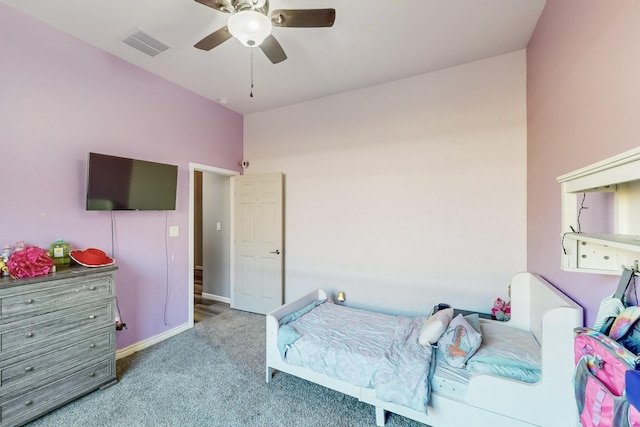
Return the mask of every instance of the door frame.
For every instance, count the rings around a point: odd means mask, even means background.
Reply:
[[[236,175],[240,175],[240,172],[196,163],[189,162],[189,252],[189,263],[188,282],[189,286],[188,299],[188,321],[189,327],[193,327],[194,323],[194,279],[193,274],[195,266],[194,239],[195,188],[194,177],[195,171],[207,173],[212,173],[223,176],[231,177]],[[231,190],[229,195],[230,211],[230,273],[230,294],[232,302],[233,300],[233,290],[235,259],[234,258],[234,223],[233,214],[234,210],[233,203],[233,193]],[[229,184],[231,189],[231,179],[229,179]]]

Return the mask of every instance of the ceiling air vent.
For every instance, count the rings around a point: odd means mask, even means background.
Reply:
[[[152,57],[167,50],[170,47],[140,30],[135,30],[135,31],[126,36],[122,41],[132,47]]]

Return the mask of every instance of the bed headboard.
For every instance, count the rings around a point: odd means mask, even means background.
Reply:
[[[469,381],[468,394],[470,404],[519,419],[526,420],[533,425],[550,426],[574,426],[578,417],[575,401],[572,378],[574,369],[573,336],[574,328],[583,325],[583,309],[539,275],[528,273],[517,273],[511,280],[511,302],[512,306],[511,319],[506,324],[517,329],[530,330],[541,345],[541,378],[539,382],[531,384],[489,375],[476,375]],[[550,412],[539,409],[553,407],[554,411]]]
[[[512,279],[511,284],[511,312],[512,316],[509,322],[515,328],[526,330],[530,330],[535,336],[539,343],[543,343],[543,323],[545,314],[551,310],[562,307],[570,308],[572,312],[576,310],[580,317],[582,316],[582,307],[569,298],[540,276],[529,272],[517,273]]]

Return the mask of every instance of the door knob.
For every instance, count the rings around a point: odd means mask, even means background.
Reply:
[[[280,252],[277,248],[275,251],[271,251],[270,253],[275,254],[280,254]]]

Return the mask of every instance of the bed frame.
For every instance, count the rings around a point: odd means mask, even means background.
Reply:
[[[427,414],[377,399],[374,389],[358,387],[302,367],[289,365],[282,360],[277,345],[279,320],[314,301],[327,299],[327,294],[322,290],[317,290],[301,298],[272,311],[266,315],[266,382],[270,381],[275,370],[290,374],[352,396],[376,407],[376,425],[384,427],[386,412],[395,413],[434,427],[456,427],[467,425],[494,427],[500,426],[511,427],[538,426],[548,427],[579,426],[572,381],[574,365],[573,352],[573,329],[583,325],[583,309],[538,275],[526,272],[515,275],[511,282],[511,292],[512,318],[505,325],[532,332],[541,344],[542,375],[540,381],[532,384],[490,375],[476,375],[469,381],[466,401],[450,399],[433,392]]]

